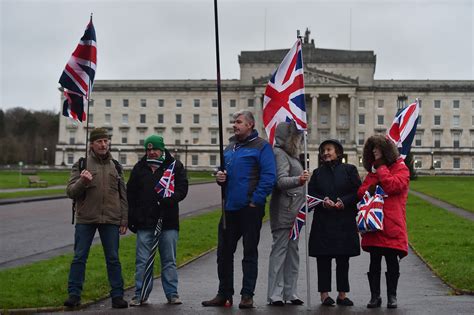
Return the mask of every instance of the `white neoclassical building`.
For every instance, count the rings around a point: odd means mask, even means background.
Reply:
[[[310,169],[317,166],[316,150],[320,142],[329,138],[339,139],[344,145],[347,161],[360,167],[362,150],[365,139],[376,133],[385,133],[391,124],[398,107],[419,98],[421,102],[421,118],[412,148],[415,168],[422,172],[460,174],[474,174],[474,81],[444,80],[375,80],[376,56],[373,51],[340,50],[316,48],[313,42],[306,33],[303,46]],[[144,153],[142,142],[148,135],[158,134],[163,136],[168,149],[190,169],[212,169],[219,165],[217,89],[215,80],[99,80],[94,83],[93,101],[90,108],[89,127],[104,127],[109,129],[112,136],[112,154],[126,167],[132,167]],[[232,133],[231,114],[240,109],[249,109],[254,113],[260,134],[265,136],[262,124],[262,105],[265,88],[269,78],[281,62],[288,50],[242,51],[239,57],[240,79],[221,80],[224,133],[224,146]],[[76,124],[61,115],[58,143],[56,147],[56,165],[71,165],[84,154],[86,124]]]

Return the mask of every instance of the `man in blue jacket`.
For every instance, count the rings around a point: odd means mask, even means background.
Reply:
[[[276,167],[272,147],[268,142],[258,136],[258,132],[254,129],[255,123],[253,115],[250,111],[242,110],[233,115],[234,123],[234,136],[230,138],[230,143],[224,151],[225,163],[225,170],[217,172],[216,178],[218,185],[225,185],[225,209],[226,229],[223,228],[222,217],[218,229],[218,242],[217,257],[219,284],[218,293],[213,299],[201,302],[203,306],[228,306],[232,305],[234,290],[233,282],[234,278],[233,267],[234,255],[238,241],[242,236],[243,242],[244,257],[242,261],[243,278],[239,308],[253,308],[253,298],[258,272],[258,246],[262,221],[264,215],[266,198],[271,192],[276,180]]]

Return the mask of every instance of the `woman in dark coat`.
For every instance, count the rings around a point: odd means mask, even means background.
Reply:
[[[352,306],[353,302],[345,294],[350,291],[348,278],[349,258],[360,255],[360,244],[355,219],[357,211],[356,205],[357,201],[357,191],[361,183],[357,169],[354,165],[342,163],[343,148],[340,142],[336,140],[327,140],[322,142],[319,148],[319,157],[322,165],[314,171],[309,184],[309,194],[325,200],[315,208],[309,242],[309,255],[317,258],[318,284],[318,291],[320,292],[322,304],[326,306],[332,306],[335,302],[328,294],[331,290],[331,262],[334,257],[336,261],[336,277],[338,296],[336,300],[337,305]]]
[[[388,197],[384,198],[384,227],[382,231],[363,233],[362,238],[362,249],[370,253],[370,263],[368,276],[371,293],[371,299],[367,305],[368,308],[380,307],[381,303],[380,290],[381,262],[384,255],[387,267],[386,278],[388,299],[387,308],[397,308],[396,294],[399,275],[399,259],[408,254],[408,242],[406,222],[406,206],[409,184],[409,171],[393,142],[380,134],[367,139],[363,152],[363,164],[368,173],[358,192],[359,198],[363,196],[367,190],[372,194],[375,190],[376,185],[380,185]]]

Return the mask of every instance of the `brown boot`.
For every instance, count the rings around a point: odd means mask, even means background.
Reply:
[[[241,301],[239,304],[239,308],[242,309],[247,309],[254,308],[253,302],[253,298],[251,296],[247,295],[242,295]]]
[[[233,302],[233,301],[232,297],[228,298],[224,298],[226,297],[220,295],[216,295],[213,299],[205,301],[202,301],[202,305],[206,307],[228,307],[232,306]]]

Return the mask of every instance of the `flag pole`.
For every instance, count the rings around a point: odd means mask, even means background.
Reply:
[[[91,85],[91,79],[89,75],[89,82],[87,94],[87,106],[86,125],[86,132],[85,151],[85,157],[83,170],[87,167],[88,149],[89,143],[88,145],[89,137],[89,117],[90,97],[90,93],[92,88]],[[90,23],[92,23],[93,13],[91,13],[90,19]],[[89,57],[89,67],[91,67],[91,61]]]
[[[220,66],[219,41],[218,26],[218,15],[217,0],[214,0],[214,6],[215,28],[216,54],[216,63],[217,77],[216,81],[217,85],[218,107],[219,133],[219,146],[220,160],[220,164],[219,171],[225,171],[224,165],[223,142],[223,134],[222,111],[221,89]],[[225,186],[221,184],[221,203],[222,219],[223,229],[226,229],[225,206]]]

